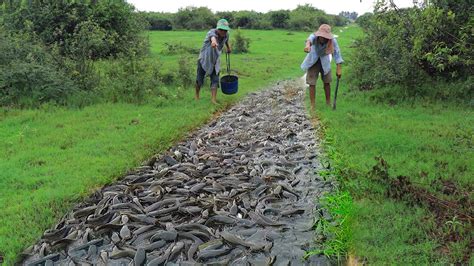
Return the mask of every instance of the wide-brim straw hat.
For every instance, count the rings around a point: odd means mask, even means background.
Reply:
[[[322,37],[328,39],[334,39],[334,37],[331,33],[331,27],[327,24],[322,24],[316,32],[314,33],[316,37]]]

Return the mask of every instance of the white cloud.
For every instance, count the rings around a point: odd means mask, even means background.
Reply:
[[[344,0],[315,0],[311,1],[297,0],[236,0],[232,1],[220,0],[174,0],[170,1],[154,0],[127,0],[128,2],[133,4],[138,10],[143,11],[174,12],[178,11],[179,8],[189,6],[205,6],[214,11],[245,10],[253,10],[261,12],[266,12],[270,10],[288,9],[292,9],[296,8],[298,4],[303,4],[308,3],[331,14],[337,14],[342,11],[354,11],[360,14],[367,12],[371,12],[373,9],[374,0]],[[405,7],[412,6],[414,0],[395,0],[394,2],[400,7]]]

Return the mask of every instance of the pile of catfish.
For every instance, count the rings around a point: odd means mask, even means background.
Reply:
[[[24,264],[39,265],[276,265],[328,264],[323,257],[315,257],[310,261],[303,261],[303,257],[314,242],[314,231],[312,227],[320,212],[316,211],[318,196],[333,189],[333,184],[322,180],[316,173],[321,167],[318,160],[319,149],[311,122],[307,118],[303,104],[303,90],[291,82],[281,82],[270,89],[257,93],[250,94],[240,103],[163,155],[156,157],[144,166],[140,167],[117,182],[98,191],[68,214],[53,228],[46,231],[38,243],[25,250],[22,258]]]

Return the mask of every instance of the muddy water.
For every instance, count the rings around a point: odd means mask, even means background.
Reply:
[[[55,227],[45,232],[40,241],[24,251],[24,263],[38,265],[70,265],[83,264],[106,265],[194,265],[198,264],[217,265],[324,265],[328,263],[323,257],[315,257],[310,261],[303,261],[302,256],[311,248],[314,238],[314,232],[311,228],[317,214],[314,209],[319,196],[333,188],[332,184],[321,179],[317,174],[320,168],[318,146],[312,125],[306,115],[303,104],[303,90],[298,82],[285,81],[279,83],[268,90],[251,94],[216,120],[205,126],[186,140],[115,183],[103,188],[62,218]]]

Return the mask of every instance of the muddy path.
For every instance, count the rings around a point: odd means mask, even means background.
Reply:
[[[63,217],[55,227],[47,231],[36,244],[24,251],[23,263],[38,265],[188,265],[204,264],[209,265],[305,265],[328,264],[324,257],[315,257],[310,261],[302,261],[303,254],[313,246],[314,234],[312,227],[316,215],[317,199],[323,193],[333,190],[333,184],[322,180],[317,174],[321,167],[319,161],[319,147],[314,129],[305,112],[303,99],[305,91],[297,81],[285,81],[259,93],[253,93],[219,117],[167,152],[125,176],[119,181],[103,188]]]

